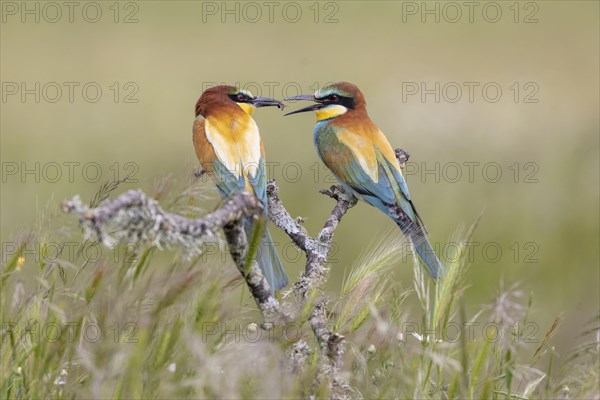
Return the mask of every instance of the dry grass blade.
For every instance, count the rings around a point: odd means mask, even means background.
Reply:
[[[532,367],[540,358],[544,354],[540,352],[546,347],[548,342],[554,335],[563,318],[563,314],[559,314],[554,320],[552,324],[544,336],[541,344],[536,350],[534,354],[534,360],[532,364]]]
[[[343,331],[347,329],[351,332],[360,326],[369,313],[369,305],[376,303],[381,298],[385,285],[384,277],[393,267],[397,265],[401,255],[398,235],[390,233],[386,235],[386,239],[375,241],[369,248],[355,263],[350,273],[344,281],[341,292],[340,300],[337,305],[338,315],[336,326]]]
[[[445,326],[445,322],[449,319],[453,304],[458,300],[455,295],[459,293],[459,287],[466,273],[469,264],[465,256],[466,244],[471,241],[475,231],[481,219],[482,215],[481,213],[476,221],[472,224],[468,231],[463,235],[460,228],[456,231],[451,240],[454,252],[450,257],[449,263],[441,280],[436,286],[435,303],[432,321],[433,328],[439,324]]]
[[[132,179],[132,175],[128,175],[124,177],[124,178],[106,182],[102,184],[90,202],[89,205],[90,208],[94,208],[96,207],[110,196],[111,193],[119,187],[123,183],[129,183]]]

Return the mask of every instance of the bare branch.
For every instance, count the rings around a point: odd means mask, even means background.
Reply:
[[[98,208],[90,208],[83,203],[78,196],[62,204],[62,211],[77,215],[87,237],[94,235],[107,246],[112,247],[116,240],[124,239],[137,242],[147,242],[157,246],[182,245],[190,255],[200,254],[203,243],[218,236],[218,231],[223,228],[229,245],[232,257],[238,269],[244,278],[258,306],[270,321],[279,311],[279,303],[274,297],[267,281],[262,274],[258,265],[253,261],[246,270],[246,256],[248,244],[242,221],[246,217],[254,217],[262,215],[263,209],[262,205],[254,196],[242,193],[236,195],[217,210],[201,218],[189,219],[176,214],[168,213],[161,209],[157,201],[147,196],[140,190],[131,190],[110,201],[104,201]]]
[[[239,271],[244,278],[253,297],[261,310],[266,321],[271,322],[279,322],[283,317],[280,313],[280,305],[273,295],[271,289],[258,264],[254,261],[246,265],[248,249],[248,243],[243,220],[239,219],[223,226],[224,233],[230,249],[230,253]]]
[[[267,191],[269,206],[269,215],[272,221],[287,234],[292,240],[306,255],[307,259],[305,272],[295,286],[295,292],[301,298],[305,299],[311,290],[320,288],[326,279],[326,272],[325,267],[333,240],[333,234],[340,221],[347,211],[355,205],[357,201],[353,196],[346,193],[341,186],[333,186],[328,190],[321,192],[338,201],[335,206],[330,216],[326,221],[323,228],[315,238],[310,237],[305,228],[300,225],[286,210],[278,196],[279,190],[275,181],[268,181]]]
[[[307,258],[305,271],[296,284],[294,288],[298,300],[297,309],[301,308],[311,292],[320,291],[327,278],[328,271],[326,264],[333,240],[334,232],[345,213],[357,203],[357,199],[345,192],[341,186],[333,186],[328,190],[324,190],[320,192],[336,200],[336,204],[321,230],[315,238],[310,237],[305,228],[300,225],[297,220],[293,219],[282,203],[278,196],[278,188],[275,181],[269,181],[267,188],[270,218],[276,225],[286,232],[298,247],[305,253]],[[311,398],[319,386],[326,380],[331,399],[349,399],[354,389],[341,380],[342,356],[344,352],[344,337],[328,328],[326,311],[327,299],[323,297],[314,307],[309,317],[309,322],[319,345],[320,352],[318,370],[311,388]],[[298,368],[297,354],[293,352],[291,359],[293,370]]]
[[[270,180],[267,185],[267,192],[269,208],[269,216],[272,222],[286,233],[301,250],[306,251],[312,239],[308,234],[305,228],[299,224],[296,220],[292,218],[288,211],[286,210],[278,196],[279,192],[279,188],[274,180]]]
[[[410,157],[410,153],[409,153],[404,150],[400,148],[396,148],[398,149],[395,149],[395,155],[399,162],[400,168],[404,168],[406,163],[409,159]]]

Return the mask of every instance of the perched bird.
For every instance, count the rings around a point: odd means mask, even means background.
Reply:
[[[198,100],[195,107],[195,119],[193,127],[193,141],[196,153],[204,171],[213,175],[221,195],[226,199],[239,192],[247,192],[255,195],[263,203],[266,217],[268,213],[267,196],[266,192],[267,180],[265,169],[265,154],[258,127],[251,115],[257,107],[272,106],[283,108],[283,103],[275,99],[253,96],[250,92],[231,86],[222,85],[207,89]],[[277,254],[269,231],[265,228],[256,259],[272,290],[278,290],[288,284],[288,279]],[[245,226],[249,239],[253,231],[252,220],[247,220]]]
[[[387,139],[369,117],[364,96],[357,86],[346,82],[328,84],[313,95],[305,95],[288,98],[283,100],[308,100],[317,103],[284,115],[289,115],[313,110],[316,114],[317,121],[314,131],[314,143],[320,158],[333,173],[348,192],[374,206],[393,219],[413,245],[417,253],[435,280],[443,272],[442,266],[427,238],[427,232],[423,222],[416,210],[394,151]]]

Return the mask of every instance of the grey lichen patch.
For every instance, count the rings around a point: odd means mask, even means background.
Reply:
[[[218,236],[218,231],[223,224],[231,220],[238,219],[243,215],[250,215],[260,209],[258,202],[251,196],[242,195],[231,200],[218,210],[200,219],[188,219],[179,215],[168,213],[161,209],[157,201],[149,197],[139,190],[131,190],[112,200],[105,200],[96,208],[90,208],[82,202],[79,196],[75,196],[72,200],[63,202],[62,207],[64,211],[78,216],[86,238],[91,238],[95,237],[105,245],[111,248],[118,241],[141,243],[161,248],[178,245],[184,248],[188,256],[192,257],[201,253],[203,243],[215,240]]]

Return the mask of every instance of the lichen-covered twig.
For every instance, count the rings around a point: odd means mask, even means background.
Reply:
[[[200,248],[194,245],[200,245],[209,237],[214,236],[218,229],[229,223],[239,220],[244,216],[252,216],[262,211],[262,206],[253,196],[245,194],[236,195],[222,207],[202,218],[196,219],[189,219],[176,214],[168,213],[161,209],[157,201],[149,197],[140,190],[131,190],[112,200],[103,202],[96,208],[91,208],[84,204],[78,196],[69,201],[63,201],[62,206],[63,211],[77,215],[87,234],[95,233],[100,241],[112,246],[111,238],[126,239],[145,242],[149,241],[160,246],[166,245],[181,244],[189,251],[194,252]]]
[[[319,369],[313,381],[313,386],[312,391],[314,392],[316,387],[322,384],[324,380],[328,380],[328,384],[330,389],[330,398],[335,399],[345,399],[350,398],[351,389],[341,378],[342,357],[344,352],[344,345],[343,347],[344,336],[329,329],[327,324],[328,320],[326,313],[327,300],[322,298],[315,306],[309,318],[309,322],[320,349],[320,356]]]
[[[399,162],[401,168],[404,168],[406,163],[409,159],[410,157],[410,153],[409,153],[404,150],[400,148],[396,148],[398,149],[395,149],[395,155]]]
[[[306,230],[286,210],[278,196],[278,187],[274,181],[270,181],[267,186],[267,191],[269,203],[269,214],[273,222],[287,233],[294,242],[306,255],[306,266],[305,271],[295,285],[294,289],[298,303],[295,308],[301,308],[309,294],[320,291],[327,278],[327,271],[326,264],[333,240],[334,232],[345,213],[357,203],[357,199],[345,192],[341,186],[333,186],[328,190],[324,190],[320,192],[336,200],[336,204],[321,230],[315,238],[310,237]],[[349,385],[342,381],[341,376],[342,357],[344,352],[344,337],[328,328],[326,311],[327,299],[322,297],[315,305],[309,317],[309,323],[319,346],[319,357],[318,370],[312,384],[310,397],[313,397],[317,387],[327,380],[331,399],[349,399],[353,390]],[[292,352],[292,369],[298,369],[298,358],[296,352]]]
[[[246,217],[257,217],[263,214],[263,206],[254,196],[242,193],[234,196],[221,207],[208,215],[197,219],[189,219],[176,214],[168,213],[161,209],[157,201],[149,197],[139,190],[131,190],[110,201],[104,201],[96,208],[91,208],[84,204],[78,196],[62,203],[63,211],[77,215],[87,237],[94,235],[107,246],[111,247],[115,241],[124,239],[128,241],[143,242],[158,246],[182,245],[189,255],[200,254],[203,242],[216,238],[220,229],[224,230],[234,262],[244,278],[258,306],[270,320],[279,310],[279,303],[271,293],[271,289],[256,263],[250,263],[246,268],[246,257],[248,242],[241,221]]]
[[[326,271],[325,267],[333,240],[333,234],[340,221],[347,211],[355,205],[357,201],[352,195],[348,195],[340,186],[333,186],[329,189],[320,192],[338,201],[322,229],[315,238],[311,237],[303,227],[286,210],[278,196],[279,189],[274,181],[268,181],[267,191],[269,206],[269,215],[272,221],[287,234],[298,247],[305,253],[307,258],[305,271],[295,286],[295,292],[301,298],[305,299],[311,290],[321,288],[326,278]]]
[[[247,263],[248,241],[243,224],[243,219],[239,219],[223,226],[224,233],[229,247],[231,256],[239,271],[244,278],[252,295],[262,312],[266,322],[277,322],[285,318],[280,312],[280,304],[273,295],[270,287],[260,268],[256,262]]]

